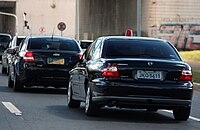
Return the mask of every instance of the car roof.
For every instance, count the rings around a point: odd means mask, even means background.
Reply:
[[[196,23],[190,23],[186,22],[183,22],[179,23],[163,23],[159,25],[162,26],[170,26],[183,25],[193,25],[200,26],[200,24]]]
[[[25,38],[27,36],[17,36],[15,37],[21,38]]]
[[[78,40],[81,42],[93,42],[95,40]]]
[[[42,38],[40,39],[45,38],[57,38],[62,39],[75,40],[75,39],[70,37],[56,36],[27,36],[27,38],[32,39],[38,39]]]
[[[7,33],[0,33],[0,35],[7,36],[9,36],[11,39],[11,35]]]
[[[104,40],[113,39],[117,39],[130,40],[149,40],[156,41],[167,42],[167,40],[155,38],[147,37],[142,37],[132,36],[134,37],[126,36],[103,36],[105,37],[100,37],[104,39]]]
[[[20,36],[22,35],[18,36],[20,35],[16,36],[13,36],[13,40],[15,38],[26,38],[26,36]]]

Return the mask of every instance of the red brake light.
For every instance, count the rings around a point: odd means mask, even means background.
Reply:
[[[181,81],[192,81],[192,74],[191,70],[182,70],[182,72],[180,78]]]
[[[26,52],[23,58],[24,62],[35,62],[33,55],[33,53],[31,52]]]
[[[115,66],[109,66],[105,68],[100,72],[102,72],[102,76],[105,77],[119,77],[118,68]]]

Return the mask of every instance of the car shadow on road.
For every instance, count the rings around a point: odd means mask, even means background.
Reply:
[[[0,73],[0,76],[6,76],[8,75],[4,74]]]
[[[19,92],[26,93],[33,93],[37,94],[35,93],[40,94],[67,94],[67,89],[61,88],[56,89],[58,88],[40,88],[42,87],[38,88],[36,87],[32,87],[30,88],[25,88],[21,91]]]
[[[107,121],[122,122],[126,122],[145,123],[159,123],[168,124],[177,123],[180,121],[176,121],[172,116],[164,114],[160,111],[156,112],[147,112],[146,110],[130,109],[125,109],[107,108],[103,108],[100,113],[99,116],[95,117],[87,117],[84,113],[84,108],[82,105],[80,108],[76,109],[72,108],[68,108],[67,105],[62,105],[64,106],[49,106],[46,108],[49,113],[53,115],[67,119],[73,120],[96,121]],[[63,111],[65,112],[63,115]]]
[[[4,86],[0,86],[0,92],[13,92],[13,90],[8,88],[9,87]]]
[[[65,88],[46,88],[42,87],[38,88],[36,87],[33,87],[29,88],[24,88],[23,90],[15,92],[16,93],[28,93],[43,94],[65,94],[66,96],[67,92],[67,89]],[[8,86],[0,86],[0,92],[14,92],[13,88],[8,88]]]

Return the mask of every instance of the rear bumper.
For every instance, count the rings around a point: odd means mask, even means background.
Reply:
[[[153,86],[152,84],[146,85],[148,84],[127,84],[115,83],[115,85],[108,86],[110,85],[108,84],[101,85],[94,83],[91,85],[92,89],[92,100],[97,104],[101,106],[106,106],[104,105],[113,106],[124,107],[145,108],[152,107],[160,109],[171,109],[179,107],[186,107],[191,105],[193,92],[193,87],[192,83],[185,84],[185,86],[179,85],[175,85],[165,84],[156,84]]]
[[[24,69],[24,74],[23,72],[20,76],[20,80],[27,86],[45,86],[62,87],[66,87],[68,86],[69,74],[68,70],[64,69],[39,69],[35,68],[33,69]]]
[[[100,96],[96,97],[93,97],[92,100],[97,104],[101,106],[106,106],[104,105],[113,106],[121,107],[132,108],[144,108],[142,109],[149,108],[166,109],[171,109],[175,108],[179,107],[178,108],[191,106],[191,100],[172,99],[165,99],[157,98],[137,97],[128,97],[110,96]]]

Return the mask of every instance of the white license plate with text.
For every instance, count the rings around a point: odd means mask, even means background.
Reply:
[[[148,71],[138,70],[137,73],[137,78],[140,79],[151,79],[162,80],[163,74],[162,76],[162,71]]]

